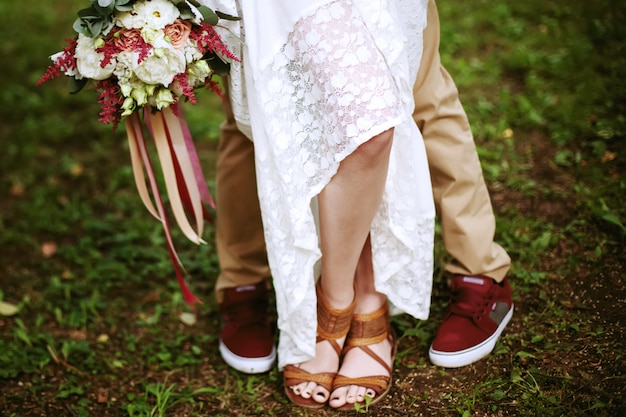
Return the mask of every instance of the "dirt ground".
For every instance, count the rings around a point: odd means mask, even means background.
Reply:
[[[547,272],[547,278],[533,285],[513,280],[516,308],[513,318],[494,353],[489,358],[463,368],[446,370],[430,365],[427,359],[428,338],[442,316],[447,302],[448,292],[445,282],[436,282],[433,295],[433,310],[430,322],[424,329],[426,336],[417,335],[401,339],[394,376],[395,384],[388,398],[368,413],[372,416],[456,416],[572,415],[572,410],[579,410],[581,415],[626,416],[626,388],[624,338],[626,291],[626,256],[622,245],[607,245],[600,262],[595,259],[594,224],[587,230],[589,242],[563,239],[541,255],[541,271]],[[190,414],[193,405],[182,404],[169,410],[172,416],[197,415],[269,415],[282,416],[305,415],[336,415],[333,411],[305,412],[286,403],[282,390],[282,375],[276,371],[257,377],[236,376],[222,363],[215,344],[206,347],[206,357],[200,365],[184,372],[172,373],[168,381],[179,386],[200,385],[208,380],[226,389],[231,384],[251,382],[255,397],[250,402],[221,395],[202,395],[196,400],[204,402],[202,414]],[[551,164],[555,150],[541,135],[533,135],[518,151],[531,156],[529,177],[553,191],[550,198],[492,186],[492,199],[496,211],[514,210],[532,215],[556,228],[565,227],[577,216],[576,205],[560,192],[571,188],[575,178]],[[45,389],[62,384],[72,370],[61,364],[46,367],[42,372],[0,382],[3,394],[0,400],[0,416],[78,416],[72,408],[82,396],[69,393],[66,398],[55,398],[56,389]],[[151,379],[162,380],[166,372],[133,364],[131,357],[126,368],[115,368],[104,378],[82,375],[91,385],[84,395],[91,401],[91,416],[126,416],[114,403],[129,392],[139,392],[142,381]],[[199,334],[217,334],[219,326],[216,312],[211,308],[192,331]],[[76,339],[93,337],[79,332],[70,336]],[[172,332],[189,330],[172,324]],[[0,328],[9,326],[8,320],[0,321]],[[128,316],[127,323],[133,323],[136,318]],[[601,402],[605,406],[594,408],[595,402]],[[565,275],[559,274],[561,270],[571,271]],[[129,292],[128,300],[135,296]]]

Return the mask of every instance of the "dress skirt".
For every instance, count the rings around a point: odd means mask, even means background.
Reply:
[[[316,317],[316,281],[322,256],[319,246],[316,197],[337,171],[342,160],[369,139],[391,128],[394,132],[388,175],[382,202],[370,231],[376,290],[386,294],[394,308],[421,319],[427,318],[430,305],[433,265],[434,208],[427,161],[422,137],[413,119],[413,88],[422,53],[422,33],[426,23],[427,0],[218,0],[210,3],[219,10],[236,14],[242,18],[222,32],[242,61],[233,63],[230,78],[231,100],[238,125],[254,142],[258,187],[268,255],[276,297],[279,332],[279,368],[310,359],[315,353]]]

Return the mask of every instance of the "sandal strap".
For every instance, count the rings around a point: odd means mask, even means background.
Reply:
[[[375,391],[378,396],[383,392],[387,390],[391,382],[391,377],[385,376],[372,376],[352,378],[340,375],[337,375],[334,380],[333,385],[333,390],[343,387],[353,385],[369,388]]]
[[[353,348],[359,348],[387,370],[390,376],[394,370],[376,353],[367,346],[381,342],[387,339],[393,346],[395,338],[390,326],[388,304],[384,303],[379,309],[371,313],[363,314],[354,314],[352,320],[349,334],[344,345],[343,354],[344,355]],[[372,378],[384,378],[381,376],[376,376]]]
[[[379,309],[371,313],[365,314],[355,314],[353,315],[348,338],[346,342],[348,346],[352,347],[361,346],[365,346],[381,342],[390,336],[389,308],[386,302]]]
[[[284,382],[285,386],[291,386],[299,384],[303,382],[314,382],[329,391],[331,390],[336,373],[327,372],[315,373],[311,373],[296,366],[292,365],[286,365],[284,371]]]
[[[317,298],[317,328],[318,340],[325,340],[332,342],[348,334],[353,316],[353,312],[356,304],[356,297],[353,301],[346,309],[336,309],[329,305],[322,291],[319,282],[316,286]],[[335,342],[335,350],[339,349],[338,353],[339,355],[341,350]]]

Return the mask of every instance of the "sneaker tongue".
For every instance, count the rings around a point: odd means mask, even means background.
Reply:
[[[482,286],[486,284],[486,278],[468,276],[464,276],[463,278],[462,276],[462,282],[471,284],[480,285]]]
[[[256,290],[256,286],[254,285],[243,285],[235,288],[235,292],[239,293],[248,291],[252,291]]]
[[[235,303],[246,302],[257,299],[266,297],[263,285],[244,285],[230,289],[224,291],[224,301],[226,304]]]
[[[457,298],[456,304],[459,308],[468,310],[472,312],[475,307],[476,302],[481,300],[483,294],[486,294],[489,290],[489,280],[481,277],[463,276],[455,279],[455,291],[462,295]]]
[[[459,287],[469,289],[473,292],[486,293],[489,291],[490,286],[488,285],[489,281],[487,278],[466,276],[459,278],[456,283]]]

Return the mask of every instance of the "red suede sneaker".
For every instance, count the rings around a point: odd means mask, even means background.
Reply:
[[[267,372],[272,368],[276,358],[276,352],[271,322],[268,311],[269,304],[268,291],[264,283],[253,285],[246,285],[223,290],[223,300],[220,306],[220,312],[222,316],[223,326],[220,336],[220,353],[225,362],[230,366],[242,372],[250,374]]]
[[[500,284],[488,277],[474,276],[453,276],[451,283],[451,297],[449,310],[439,329],[429,350],[429,356],[432,363],[441,367],[454,368],[464,366],[477,361],[488,355],[493,350],[498,339],[512,316],[514,307],[512,299],[512,293],[507,277]]]

